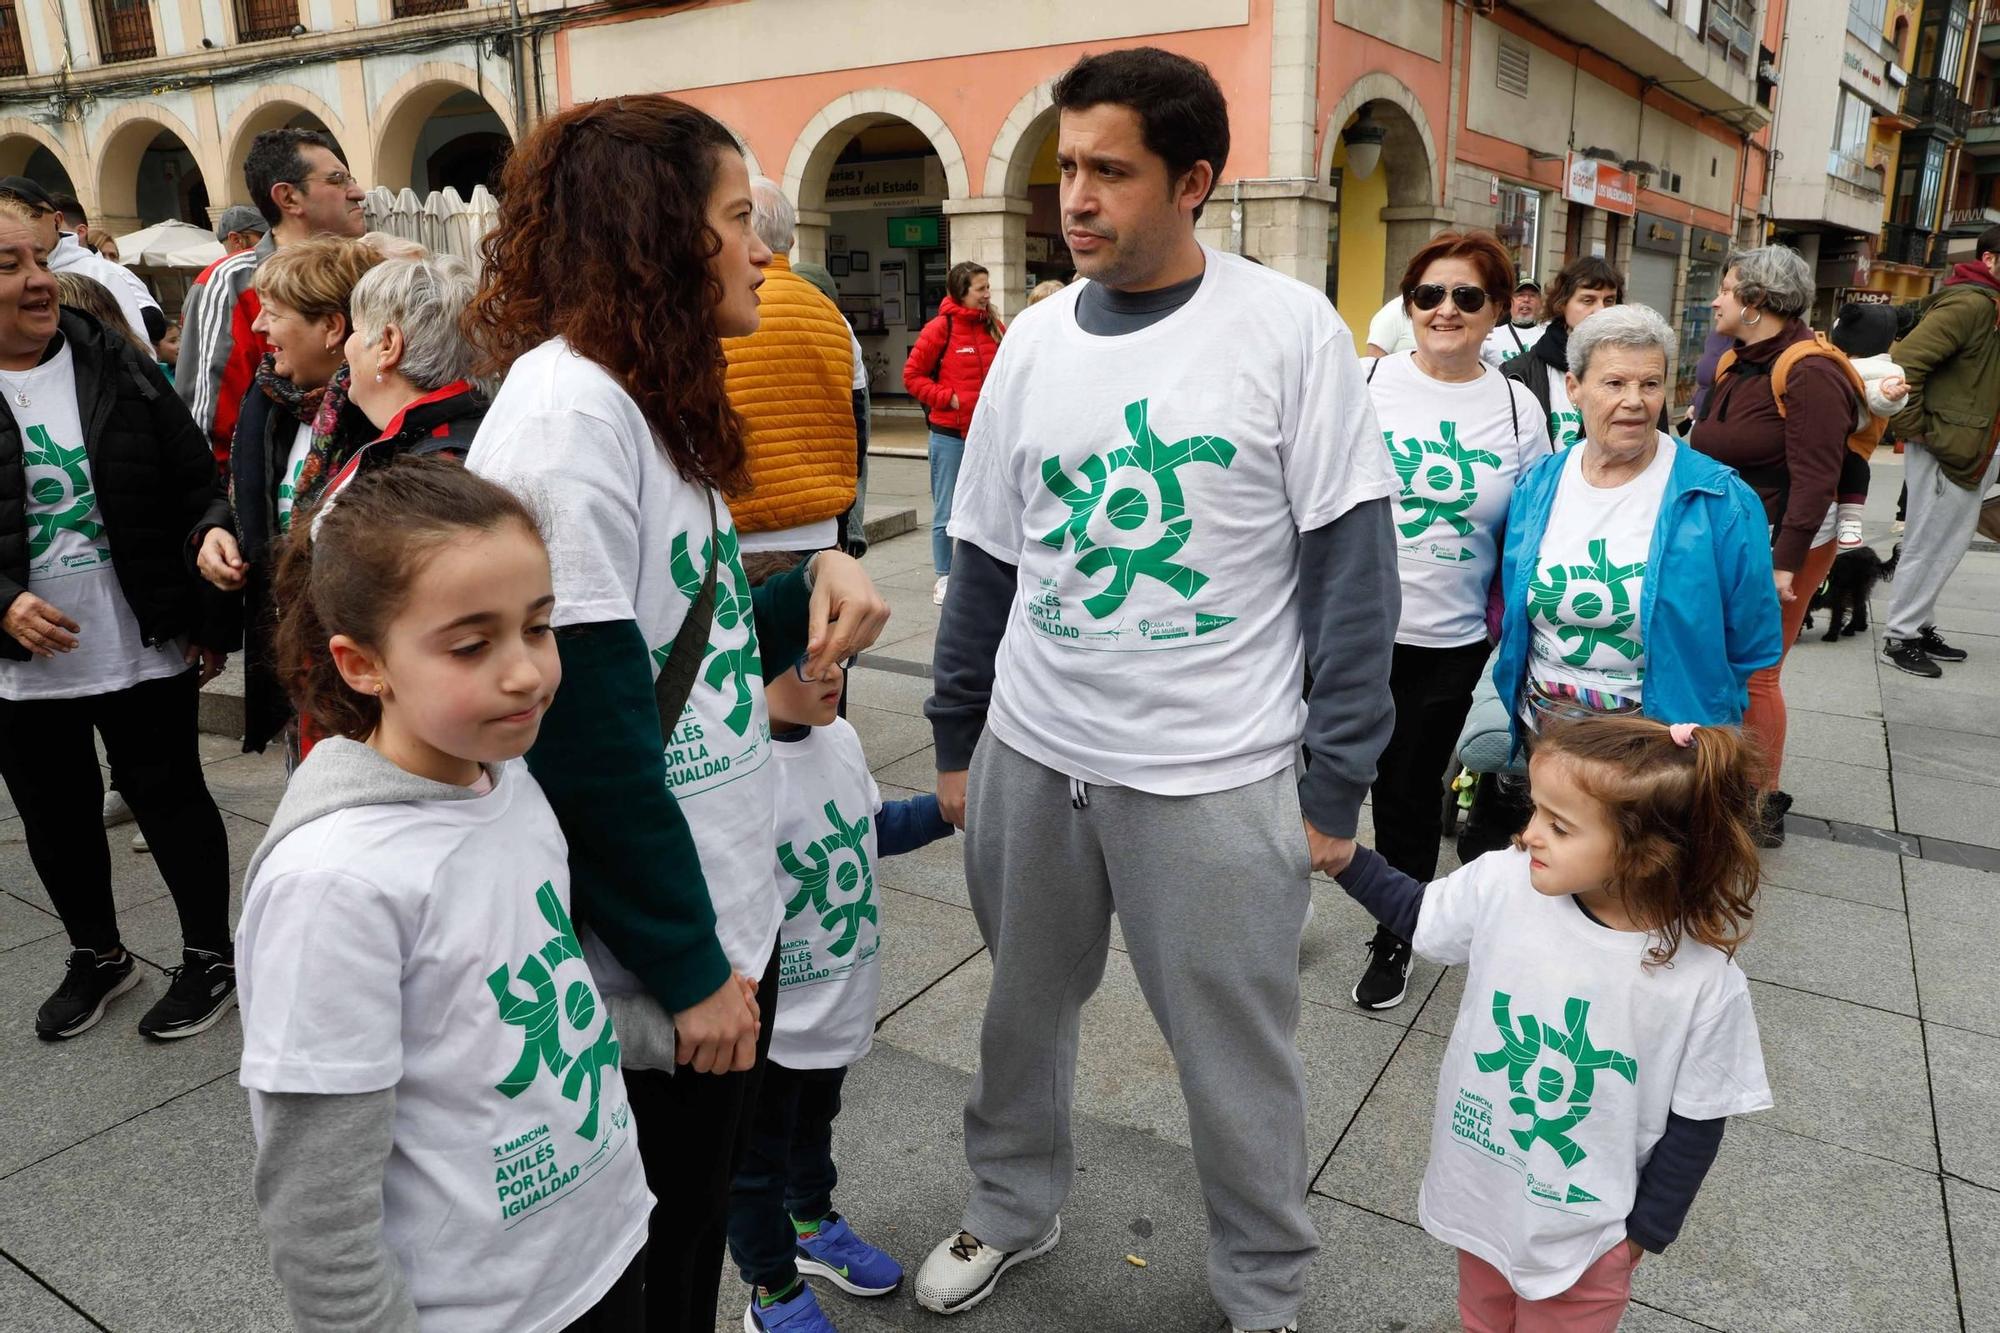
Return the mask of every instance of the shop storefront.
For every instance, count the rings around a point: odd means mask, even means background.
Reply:
[[[840,307],[859,337],[876,394],[902,394],[902,369],[911,346],[944,297],[948,247],[948,221],[940,212],[947,191],[939,157],[929,154],[904,158],[837,162],[830,171],[825,191],[827,221],[826,266],[834,278]]]
[[[1674,397],[1675,408],[1693,401],[1697,363],[1713,324],[1712,302],[1718,291],[1723,264],[1729,252],[1728,238],[1722,233],[1691,227],[1688,248],[1688,266],[1679,324],[1680,349]]]

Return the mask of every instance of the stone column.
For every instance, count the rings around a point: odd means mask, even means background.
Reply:
[[[1436,233],[1455,224],[1455,212],[1451,208],[1426,204],[1411,206],[1388,206],[1381,211],[1381,217],[1387,226],[1384,291],[1395,292],[1411,257]]]
[[[824,266],[826,261],[827,241],[831,223],[831,213],[819,210],[800,210],[797,215],[795,242],[792,258],[795,263],[812,263]]]
[[[993,304],[1003,322],[1025,307],[1026,247],[1026,225],[1032,206],[1025,200],[991,196],[944,200],[943,211],[949,221],[949,257],[952,264],[969,260],[987,268],[993,293]]]

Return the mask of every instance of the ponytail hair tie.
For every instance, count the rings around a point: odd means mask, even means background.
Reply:
[[[1690,748],[1693,743],[1693,735],[1699,724],[1691,723],[1678,723],[1669,725],[1669,733],[1674,743],[1680,748]]]

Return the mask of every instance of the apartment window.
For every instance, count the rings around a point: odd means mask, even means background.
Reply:
[[[19,76],[28,73],[23,39],[14,0],[0,0],[0,76]]]
[[[466,10],[468,6],[468,0],[393,0],[393,16],[397,18],[411,17]]]
[[[156,54],[151,16],[146,0],[94,0],[97,35],[101,59],[107,63],[149,58]]]
[[[1542,194],[1534,189],[1502,181],[1499,187],[1499,213],[1495,231],[1502,244],[1513,258],[1519,277],[1540,279],[1537,268]]]
[[[1709,42],[1738,63],[1748,66],[1757,46],[1755,36],[1757,13],[1756,0],[1707,0],[1707,35]]]
[[[1967,41],[1970,23],[1969,0],[1929,0],[1922,15],[1913,73],[1956,81]]]
[[[299,0],[235,0],[238,39],[242,41],[255,41],[286,36],[301,23]]]

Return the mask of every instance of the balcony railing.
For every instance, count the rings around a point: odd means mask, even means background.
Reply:
[[[23,41],[14,0],[0,0],[0,77],[24,75],[28,72]]]
[[[1884,169],[1878,165],[1869,165],[1865,160],[1842,152],[1836,149],[1829,152],[1828,172],[1831,177],[1863,192],[1879,196],[1884,192]]]
[[[1951,80],[1932,77],[1911,79],[1904,93],[1903,108],[1905,114],[1919,122],[1940,125],[1962,137],[1972,109],[1958,96],[1958,88]]]
[[[2000,208],[1990,207],[1955,209],[1948,214],[1948,230],[1957,234],[1976,234],[1991,226],[2000,225]]]
[[[242,41],[254,41],[288,36],[301,22],[299,0],[235,0],[238,39]]]
[[[101,60],[108,63],[150,58],[156,54],[151,15],[146,0],[93,0]]]
[[[393,0],[392,13],[394,18],[405,18],[466,10],[468,6],[468,0]]]
[[[1899,224],[1890,224],[1883,229],[1881,248],[1877,255],[1878,260],[1885,262],[1927,267],[1933,264],[1937,238],[1928,230]]]
[[[1972,111],[1968,117],[1967,124],[1968,131],[1990,129],[2000,125],[2000,107],[1988,107]]]

